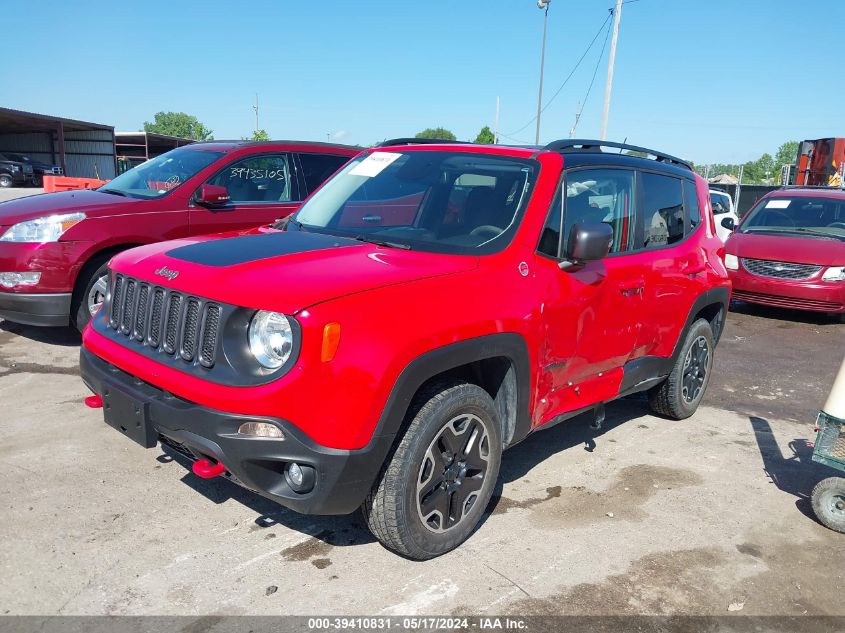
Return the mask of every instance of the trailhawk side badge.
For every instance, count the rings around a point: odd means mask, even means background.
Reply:
[[[167,268],[166,266],[162,266],[162,267],[154,271],[154,274],[167,278],[169,281],[173,281],[179,274],[179,271],[172,270]]]

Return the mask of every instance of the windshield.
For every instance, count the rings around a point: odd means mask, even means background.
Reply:
[[[288,229],[328,233],[434,252],[462,254],[484,254],[501,250],[512,238],[530,194],[538,167],[536,161],[474,153],[423,150],[400,153],[377,151],[354,159],[312,196],[300,209]]]
[[[845,239],[845,199],[817,196],[804,196],[786,197],[778,196],[760,201],[750,212],[740,229],[740,233],[757,232],[790,233],[813,236]]]
[[[132,197],[148,199],[160,198],[176,188],[223,155],[223,153],[185,148],[178,148],[143,163],[123,173],[99,189],[105,192],[117,192]]]

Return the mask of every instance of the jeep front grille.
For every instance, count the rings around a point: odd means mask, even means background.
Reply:
[[[109,325],[115,331],[139,343],[190,363],[196,360],[204,367],[209,368],[214,366],[220,328],[222,308],[219,304],[152,284],[117,273],[112,283],[111,303],[108,307]]]
[[[745,269],[750,273],[758,276],[781,279],[798,280],[808,279],[818,273],[822,267],[814,265],[746,258],[742,258],[742,262]]]

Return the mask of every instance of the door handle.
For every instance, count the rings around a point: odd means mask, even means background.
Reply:
[[[621,293],[625,295],[632,295],[641,294],[644,289],[644,278],[639,278],[634,280],[624,282],[620,282],[618,286]]]

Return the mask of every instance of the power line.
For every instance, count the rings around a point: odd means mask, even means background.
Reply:
[[[575,65],[557,90],[541,109],[540,114],[546,110],[559,94],[577,70],[584,59],[590,51],[612,16],[612,12],[606,18],[590,43]],[[506,138],[511,138],[511,135],[517,134],[528,127],[537,120],[537,114],[524,125],[520,128],[507,134],[500,134]]]
[[[588,99],[599,69],[607,44],[611,30],[609,25],[608,25],[600,54],[596,62],[596,65],[591,80],[584,97],[580,104],[572,129],[573,133],[577,127],[584,107]],[[639,1],[637,0],[628,0],[631,1]]]

